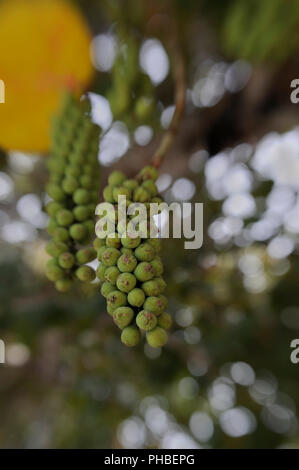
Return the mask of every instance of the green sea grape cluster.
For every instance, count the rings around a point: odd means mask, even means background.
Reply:
[[[107,95],[114,118],[121,120],[130,128],[134,128],[139,124],[151,123],[156,116],[157,112],[154,95],[154,87],[149,77],[140,69],[139,62],[139,45],[137,40],[133,36],[125,38],[125,42],[121,45],[112,70],[112,84]]]
[[[96,258],[96,252],[92,246],[88,246],[94,237],[95,211],[99,193],[99,174],[98,151],[100,128],[91,121],[90,112],[90,104],[88,99],[78,101],[70,94],[65,94],[61,111],[53,123],[52,136],[52,149],[48,162],[49,180],[45,190],[51,199],[46,206],[46,211],[50,217],[47,229],[51,239],[46,248],[47,253],[52,257],[47,264],[46,273],[48,278],[55,283],[57,290],[64,292],[68,291],[76,279],[85,282],[89,282],[95,279],[95,271],[86,264]]]
[[[144,332],[148,344],[153,347],[163,347],[167,341],[167,335],[166,331],[171,325],[171,317],[166,311],[168,301],[164,294],[166,284],[162,276],[163,272],[163,266],[159,253],[161,249],[161,241],[158,237],[150,238],[150,230],[147,226],[143,236],[134,237],[127,227],[127,223],[135,217],[136,212],[126,216],[126,222],[125,227],[119,219],[120,208],[117,204],[119,196],[126,196],[126,206],[135,205],[137,210],[139,203],[144,203],[147,208],[152,201],[160,204],[162,200],[159,195],[155,182],[157,178],[157,170],[151,166],[147,166],[140,171],[135,179],[129,179],[120,171],[113,171],[108,178],[108,183],[103,192],[104,201],[113,205],[115,212],[115,232],[95,239],[94,244],[100,263],[96,274],[101,283],[101,292],[107,301],[107,311],[112,316],[115,323],[122,331],[121,340],[126,346],[134,346],[138,344]],[[105,223],[103,216],[97,224]]]

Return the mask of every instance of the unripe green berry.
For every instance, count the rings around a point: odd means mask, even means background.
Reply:
[[[57,221],[51,218],[48,223],[47,228],[47,232],[51,235],[53,236],[55,230],[58,226],[56,222]]]
[[[66,198],[65,194],[59,185],[52,183],[51,183],[47,185],[46,190],[50,197],[55,201],[62,201]]]
[[[152,166],[148,165],[149,166],[145,166],[139,173],[137,177],[137,179],[139,179],[143,181],[148,180],[152,180],[156,181],[158,177],[158,172],[156,168]]]
[[[108,304],[107,303],[106,309],[109,315],[113,316],[113,314],[115,310],[114,306],[112,306]]]
[[[120,251],[115,248],[106,248],[103,252],[101,256],[101,259],[102,261],[107,267],[110,266],[116,265],[117,261],[121,254]]]
[[[127,297],[124,293],[119,291],[120,290],[115,290],[111,292],[110,292],[107,297],[107,302],[110,307],[115,309],[121,306],[125,306],[127,303]]]
[[[46,249],[47,253],[52,256],[55,257],[57,257],[62,253],[66,252],[68,248],[66,244],[62,242],[52,240],[47,244]]]
[[[73,194],[77,189],[79,185],[77,180],[75,177],[69,176],[62,181],[62,188],[65,193],[69,194]]]
[[[105,245],[101,247],[100,247],[97,252],[97,259],[100,261],[102,261],[102,255],[107,248]]]
[[[58,261],[56,258],[52,258],[48,260],[46,264],[46,268],[49,268],[53,266],[59,266]]]
[[[46,206],[45,208],[47,213],[50,217],[55,217],[56,213],[62,208],[62,205],[59,203],[55,201],[50,201]]]
[[[64,293],[69,291],[73,284],[71,279],[63,279],[56,281],[55,286],[58,291]]]
[[[158,321],[158,326],[166,330],[170,328],[172,324],[172,319],[169,313],[165,312],[164,312],[159,316]]]
[[[68,177],[73,177],[77,178],[79,177],[81,173],[80,166],[75,164],[70,164],[72,165],[68,165],[65,170],[65,175]]]
[[[66,226],[64,227],[71,225],[71,224],[73,221],[74,217],[72,212],[66,209],[62,209],[58,211],[56,215],[56,219],[59,225],[62,226]]]
[[[167,334],[164,329],[158,326],[146,334],[146,338],[149,345],[154,348],[159,348],[164,346],[167,342]]]
[[[117,265],[120,271],[123,272],[133,272],[137,265],[137,260],[134,255],[128,254],[122,254],[118,260]]]
[[[161,259],[159,257],[155,257],[151,262],[152,267],[153,266],[155,274],[156,277],[161,276],[163,272],[163,265]]]
[[[149,331],[153,329],[157,324],[157,320],[156,316],[152,313],[145,310],[141,310],[143,311],[139,312],[136,318],[136,323],[139,328],[144,331]]]
[[[93,245],[96,251],[98,251],[101,247],[105,246],[105,239],[95,238],[94,242],[93,240]]]
[[[64,271],[60,267],[55,265],[51,265],[46,268],[46,274],[49,280],[53,281],[54,282],[64,278]]]
[[[75,218],[77,221],[82,222],[89,218],[89,217],[91,213],[89,206],[85,205],[79,205],[74,208],[73,211]]]
[[[53,236],[54,240],[58,241],[65,242],[69,240],[69,233],[67,229],[61,227],[57,227],[53,232]]]
[[[96,275],[98,279],[102,282],[106,281],[105,280],[105,272],[107,268],[101,263],[98,267],[96,271]]]
[[[133,201],[138,202],[144,203],[145,202],[150,201],[150,195],[148,191],[142,187],[140,186],[134,190],[133,197]]]
[[[158,283],[160,291],[161,294],[166,288],[166,283],[162,277],[155,277],[153,280]]]
[[[80,177],[80,183],[83,188],[87,189],[91,189],[93,186],[93,178],[90,176],[85,174]]]
[[[79,250],[76,254],[76,259],[79,265],[80,264],[85,264],[90,262],[96,258],[96,251],[95,249],[90,247],[86,247]]]
[[[136,102],[134,110],[138,120],[143,120],[149,117],[151,113],[152,113],[154,108],[153,105],[153,99],[145,96],[141,96]]]
[[[146,241],[153,246],[156,252],[156,253],[160,252],[161,248],[161,239],[157,238],[150,238]]]
[[[131,347],[135,346],[139,343],[141,336],[139,330],[134,326],[129,326],[125,328],[124,328],[121,335],[121,340],[124,345]]]
[[[134,271],[134,273],[137,279],[142,282],[147,281],[148,281],[154,277],[154,270],[150,263],[146,262],[142,262],[138,264]]]
[[[121,291],[127,293],[129,292],[135,287],[136,283],[136,278],[133,274],[129,273],[123,273],[119,275],[116,282],[117,288]]]
[[[156,185],[153,180],[149,179],[150,180],[147,180],[142,183],[142,187],[147,190],[147,192],[152,196],[150,197],[154,197],[158,194],[158,190]]]
[[[70,236],[75,240],[82,240],[86,237],[87,233],[87,231],[83,224],[76,223],[71,226],[69,230]]]
[[[107,268],[106,267],[105,276],[105,280],[110,283],[114,285],[116,284],[116,281],[120,273],[119,269],[115,266],[111,266]]]
[[[101,294],[106,298],[110,292],[114,291],[115,290],[115,286],[109,282],[104,282],[101,287]]]
[[[90,219],[87,219],[82,223],[84,227],[85,227],[87,231],[90,236],[94,234],[95,230],[95,227],[94,220]]]
[[[121,238],[121,242],[124,247],[127,248],[133,249],[137,247],[140,243],[141,242],[140,237],[132,238],[128,236]]]
[[[128,326],[131,322],[134,316],[134,312],[132,308],[128,307],[118,307],[113,313],[113,318],[116,325],[121,329],[123,329]]]
[[[128,300],[129,304],[135,307],[141,307],[144,303],[145,299],[145,295],[143,290],[139,288],[135,288],[129,292],[128,296]]]
[[[77,188],[73,195],[73,199],[76,204],[81,205],[87,204],[90,200],[90,198],[88,190],[81,188],[78,189]]]
[[[113,188],[113,197],[116,202],[118,202],[118,197],[120,196],[124,196],[128,199],[130,199],[131,195],[131,193],[130,189],[123,186],[119,186],[121,187],[117,187]]]
[[[109,247],[120,248],[121,246],[121,241],[119,236],[118,233],[112,233],[114,234],[109,234],[106,240],[106,245]]]
[[[132,249],[128,248],[122,247],[120,250],[122,254],[127,254],[134,255],[134,253]]]
[[[148,243],[145,243],[147,242],[141,244],[135,249],[135,253],[134,251],[136,258],[140,261],[152,261],[155,255],[155,251],[153,247]]]
[[[76,275],[79,280],[86,282],[90,282],[94,280],[95,278],[95,273],[93,269],[89,266],[80,266],[76,271]]]
[[[142,288],[147,296],[158,296],[160,293],[160,288],[159,283],[155,280],[151,280],[147,281],[142,284]]]
[[[132,191],[138,187],[138,182],[134,179],[127,179],[129,180],[125,180],[122,184],[124,187],[128,188]]]
[[[103,196],[105,201],[110,203],[114,203],[113,191],[113,187],[111,186],[106,186],[103,191]]]
[[[117,186],[122,184],[122,183],[126,178],[124,174],[122,172],[118,171],[114,171],[109,175],[108,180],[108,184],[112,186]]]
[[[72,268],[75,262],[75,258],[74,255],[69,252],[65,252],[65,253],[60,254],[58,260],[60,266],[65,269],[69,269]]]
[[[160,297],[150,296],[146,298],[146,299],[143,306],[144,309],[153,313],[156,315],[160,315],[163,311],[165,307],[165,303]]]

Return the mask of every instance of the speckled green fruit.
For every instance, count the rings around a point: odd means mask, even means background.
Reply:
[[[58,184],[51,183],[46,186],[46,190],[49,196],[55,201],[62,201],[64,200],[66,196],[64,192]]]
[[[94,248],[90,247],[86,247],[79,250],[76,254],[76,259],[79,265],[80,264],[85,264],[90,262],[96,258],[96,251]]]
[[[128,293],[135,287],[136,283],[136,278],[133,274],[129,273],[123,273],[118,276],[116,283],[118,289],[123,292]]]
[[[55,286],[58,291],[63,293],[68,292],[71,288],[73,284],[72,280],[70,279],[63,279],[56,281]]]
[[[166,284],[166,283],[162,277],[155,277],[153,280],[157,283],[158,283],[160,291],[160,294],[165,290],[167,285]]]
[[[113,314],[115,310],[114,306],[112,306],[108,304],[107,303],[106,309],[109,315],[113,316]]]
[[[123,272],[130,272],[134,271],[134,270],[137,265],[137,260],[134,255],[128,254],[122,254],[118,260],[117,265],[120,271]]]
[[[97,251],[97,259],[100,261],[102,261],[102,255],[107,248],[105,244],[104,246],[100,247]]]
[[[87,189],[91,189],[93,186],[93,177],[86,174],[80,177],[80,184],[83,188]]]
[[[61,267],[65,269],[69,269],[72,268],[75,263],[75,258],[73,254],[69,252],[66,252],[59,255],[58,262]]]
[[[119,269],[115,266],[111,266],[111,267],[106,268],[105,273],[105,280],[110,283],[114,285],[116,284],[116,281],[120,273]]]
[[[144,309],[153,313],[157,315],[160,315],[163,311],[165,307],[165,303],[159,298],[161,297],[149,296],[151,297],[147,297],[144,303],[143,307]]]
[[[63,269],[58,266],[52,265],[53,266],[48,266],[46,269],[46,274],[49,280],[53,281],[54,282],[64,278],[64,273]]]
[[[66,209],[62,209],[58,211],[56,215],[56,219],[57,223],[61,226],[65,226],[66,227],[72,224],[74,217],[72,212]]]
[[[106,281],[105,280],[105,273],[107,268],[106,267],[106,266],[101,263],[97,268],[96,273],[97,278],[102,282]]]
[[[115,290],[111,292],[110,292],[107,298],[108,305],[110,305],[110,307],[115,309],[121,306],[125,306],[127,303],[127,297],[124,293],[119,291],[120,290]]]
[[[135,288],[129,292],[128,296],[128,300],[129,304],[135,307],[141,307],[144,303],[145,299],[145,295],[143,290],[139,288]]]
[[[141,336],[139,331],[137,327],[133,326],[129,326],[125,328],[124,328],[121,335],[121,339],[122,343],[129,347],[133,347],[137,345],[139,343]]]
[[[64,179],[62,182],[62,188],[65,193],[71,195],[69,194],[73,194],[77,189],[79,185],[78,181],[75,177],[69,176],[65,178]]]
[[[88,205],[80,205],[76,207],[75,207],[73,211],[74,216],[77,221],[82,222],[88,219],[91,214],[90,209]]]
[[[136,318],[136,323],[139,328],[144,331],[149,331],[153,329],[157,324],[157,317],[152,313],[145,310],[141,310],[143,311],[139,312]]]
[[[170,328],[172,324],[172,319],[169,313],[165,312],[164,312],[159,316],[158,321],[158,326],[160,326],[162,328],[166,329],[166,330]]]
[[[111,186],[106,186],[103,191],[103,196],[105,201],[110,203],[114,203],[113,191],[113,187]]]
[[[127,254],[135,256],[134,255],[134,251],[132,249],[128,248],[122,247],[120,250],[122,254]]]
[[[68,249],[67,244],[62,242],[52,240],[47,244],[46,249],[47,253],[52,256],[55,257],[57,257],[62,253],[66,252]]]
[[[153,180],[149,179],[151,180],[147,180],[142,183],[142,187],[152,196],[150,197],[155,197],[158,193],[157,187]]]
[[[89,266],[80,266],[76,271],[76,275],[79,280],[86,282],[90,282],[94,280],[95,278],[95,273],[93,269]]]
[[[108,295],[108,294],[113,291],[115,290],[115,286],[109,282],[104,282],[101,287],[101,293],[106,299]]]
[[[122,172],[118,171],[114,171],[109,175],[108,180],[108,184],[112,186],[114,186],[121,185],[122,183],[126,178],[124,174]]]
[[[145,243],[142,243],[136,248],[134,253],[136,257],[139,261],[152,261],[155,255],[155,251],[153,247],[148,243],[144,242]]]
[[[142,284],[142,288],[147,296],[158,296],[160,293],[160,288],[159,283],[154,280],[151,280],[147,281]]]
[[[93,245],[96,251],[98,251],[101,247],[105,246],[105,239],[95,238],[94,242],[93,240]]]
[[[121,187],[117,187],[113,188],[113,197],[116,202],[118,202],[118,197],[120,196],[124,196],[128,199],[132,198],[131,197],[131,191],[130,189],[123,186],[119,186]]]
[[[146,338],[149,345],[154,348],[159,348],[164,346],[167,342],[167,335],[166,331],[162,328],[158,326],[146,334]]]
[[[58,225],[55,219],[50,218],[50,219],[47,225],[47,231],[52,237],[54,233],[56,229],[57,227],[58,229]]]
[[[114,233],[109,235],[108,236],[106,240],[106,245],[109,247],[120,248],[121,246],[121,241],[119,236],[118,233]]]
[[[115,323],[120,329],[124,329],[126,327],[131,323],[134,316],[134,312],[132,308],[128,307],[118,307],[113,313],[113,318]]]
[[[64,207],[59,203],[55,201],[50,201],[46,206],[45,208],[47,213],[50,217],[55,217],[56,213],[61,209]]]
[[[134,179],[127,179],[129,180],[125,180],[122,184],[124,186],[128,188],[132,191],[138,187],[138,182]]]
[[[142,262],[138,264],[134,271],[134,273],[137,279],[142,282],[148,281],[153,278],[154,274],[154,270],[151,264],[147,262]]]
[[[158,172],[156,168],[152,166],[148,165],[149,166],[145,166],[139,173],[137,177],[137,179],[144,180],[142,181],[149,180],[153,179],[152,180],[156,181],[158,177]]]
[[[87,233],[87,231],[83,224],[76,223],[71,226],[69,230],[70,235],[74,240],[78,240],[78,241],[82,240],[86,237]]]
[[[102,262],[108,267],[111,266],[116,265],[117,261],[121,254],[120,251],[115,248],[106,248],[105,251],[103,251],[101,258]]]
[[[142,203],[150,201],[150,197],[151,199],[149,192],[144,188],[140,186],[134,190],[133,195],[133,201]]]
[[[67,229],[61,227],[57,227],[53,232],[53,236],[54,240],[58,241],[65,242],[69,240],[69,233]]]
[[[150,238],[146,241],[153,246],[157,254],[158,253],[159,253],[161,249],[161,239],[157,238]]]
[[[140,243],[141,241],[140,237],[132,238],[128,236],[125,236],[121,238],[121,242],[123,247],[133,249],[137,247]]]
[[[76,204],[81,205],[87,204],[90,200],[89,191],[83,188],[78,188],[73,194],[73,199]]]
[[[156,277],[158,277],[162,275],[163,273],[163,264],[160,258],[159,257],[155,257],[151,262],[152,267],[154,268],[155,276]]]

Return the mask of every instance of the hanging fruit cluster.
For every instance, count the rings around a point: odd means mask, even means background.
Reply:
[[[157,111],[154,96],[154,87],[149,77],[140,69],[139,62],[139,43],[132,37],[126,37],[125,41],[120,48],[113,67],[112,74],[112,85],[107,95],[114,118],[121,120],[126,123],[129,128],[133,128],[140,124],[150,123],[156,117]]]
[[[66,94],[61,112],[53,123],[52,150],[48,163],[49,179],[46,190],[52,200],[46,205],[46,211],[49,216],[48,232],[52,238],[46,249],[51,258],[48,262],[46,272],[48,278],[55,283],[57,290],[64,292],[69,290],[74,280],[89,282],[95,278],[95,273],[92,267],[85,265],[96,258],[96,252],[89,244],[94,237],[95,211],[99,190],[99,165],[98,161],[99,127],[92,123],[90,116],[90,104],[87,98],[79,102],[70,94]]]
[[[163,265],[159,254],[161,247],[161,240],[157,238],[150,238],[149,220],[146,220],[146,229],[143,237],[130,236],[130,231],[126,229],[127,225],[135,216],[136,212],[126,216],[126,224],[117,219],[121,209],[117,204],[119,196],[126,196],[126,207],[135,203],[137,209],[138,203],[144,203],[147,208],[150,202],[160,204],[163,200],[159,197],[155,181],[157,177],[157,170],[151,166],[147,166],[140,171],[135,179],[126,179],[125,175],[118,171],[112,172],[108,179],[108,186],[103,190],[104,201],[114,205],[116,217],[116,231],[103,238],[96,238],[94,244],[100,264],[97,270],[97,276],[101,282],[101,293],[107,300],[107,311],[112,316],[115,323],[122,331],[121,340],[126,346],[135,346],[140,341],[142,331],[146,334],[147,343],[153,347],[162,347],[167,341],[167,335],[166,331],[171,325],[171,316],[166,312],[167,300],[163,293],[167,285],[162,277]],[[104,230],[104,217],[97,222],[97,236]],[[97,214],[102,213],[100,204],[97,209]]]

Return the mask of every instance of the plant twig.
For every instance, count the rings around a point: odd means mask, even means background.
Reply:
[[[152,159],[152,165],[157,168],[160,166],[165,156],[171,147],[175,139],[185,107],[186,91],[186,86],[185,69],[183,57],[178,41],[175,38],[172,43],[172,57],[175,87],[175,111],[168,129],[162,138],[161,142]]]

